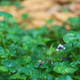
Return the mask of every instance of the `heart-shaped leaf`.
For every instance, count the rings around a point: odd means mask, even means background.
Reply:
[[[64,42],[69,43],[80,41],[80,33],[74,32],[69,32],[71,33],[67,33],[63,38]]]

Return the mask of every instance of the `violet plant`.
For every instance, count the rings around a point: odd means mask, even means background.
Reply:
[[[0,21],[0,79],[3,80],[79,80],[80,78],[80,42],[80,33],[78,29],[78,32],[68,32],[65,34],[62,33],[66,31],[64,26],[62,27],[56,25],[53,29],[52,32],[49,28],[45,27],[47,26],[39,28],[30,30],[24,30],[24,28],[20,28],[19,26],[21,26],[11,18],[9,13],[0,12],[0,16],[5,17],[3,18],[8,18],[8,21],[7,19],[4,21]],[[50,23],[52,26],[52,19],[48,24]],[[58,46],[56,50],[56,48],[57,44]],[[40,60],[41,60],[41,62],[37,62]],[[58,53],[59,55],[59,56],[57,55]],[[60,57],[60,61],[59,59]],[[60,43],[62,44],[59,44]]]
[[[63,45],[59,44],[56,50],[58,51],[61,50],[65,50],[65,47]]]

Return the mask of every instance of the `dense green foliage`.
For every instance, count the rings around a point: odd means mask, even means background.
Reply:
[[[73,31],[67,31],[63,25],[67,23],[65,23],[61,26],[56,26],[58,25],[53,26],[51,24],[53,20],[52,19],[48,20],[44,26],[40,28],[29,30],[25,30],[24,28],[20,28],[18,23],[16,22],[15,21],[10,14],[2,12],[0,12],[0,16],[2,16],[4,17],[4,21],[0,21],[0,79],[3,80],[80,80],[80,29],[80,25],[79,26],[74,28],[73,25],[74,24],[80,24],[80,19],[80,17],[74,18],[69,19],[68,22],[69,21]],[[61,49],[63,50],[56,51],[57,47],[60,44],[64,44],[65,50]],[[47,26],[47,24],[52,26],[52,29],[53,30],[51,30],[45,26]],[[39,60],[46,61],[43,63],[39,62]],[[24,19],[23,17],[22,19]]]

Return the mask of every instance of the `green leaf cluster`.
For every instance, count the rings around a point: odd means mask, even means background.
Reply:
[[[47,21],[46,20],[46,24],[40,28],[33,29],[29,30],[25,30],[24,28],[20,28],[20,25],[13,19],[11,14],[3,12],[0,12],[0,16],[4,17],[5,20],[4,21],[0,21],[0,79],[3,80],[78,80],[80,79],[79,74],[80,76],[80,52],[80,31],[77,27],[76,28],[76,30],[73,29],[71,29],[75,31],[73,31],[67,32],[65,27],[64,25],[60,26],[57,25],[53,26],[52,24],[53,20],[51,19]],[[56,51],[58,44],[61,44],[59,43],[64,44],[65,50]],[[51,25],[52,29],[51,30],[48,28],[47,27],[48,24]],[[25,14],[22,16],[24,20],[25,18],[23,17],[28,16]],[[74,22],[75,24],[77,23],[75,22]],[[79,30],[77,31],[76,31],[77,29]]]

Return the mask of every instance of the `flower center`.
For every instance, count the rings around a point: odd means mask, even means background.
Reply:
[[[58,49],[63,49],[63,47],[59,47]]]

